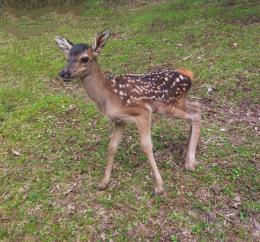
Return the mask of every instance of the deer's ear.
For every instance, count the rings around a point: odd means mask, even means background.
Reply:
[[[108,30],[103,32],[102,32],[98,34],[97,33],[94,39],[94,42],[92,46],[93,49],[96,55],[99,54],[99,53],[101,50],[105,45],[110,35],[110,31]]]
[[[68,59],[69,54],[70,50],[73,46],[73,43],[66,39],[60,36],[56,36],[55,39],[56,42],[58,46],[64,53],[67,59]]]

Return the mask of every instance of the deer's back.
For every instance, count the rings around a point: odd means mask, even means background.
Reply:
[[[125,75],[115,76],[108,75],[106,78],[106,82],[108,87],[113,93],[119,97],[123,105],[131,106],[137,104],[141,102],[150,103],[157,102],[161,102],[167,105],[177,105],[179,99],[190,89],[191,85],[191,80],[189,76],[184,74],[177,70],[164,69],[166,70],[157,71],[139,75],[135,74],[129,74]]]

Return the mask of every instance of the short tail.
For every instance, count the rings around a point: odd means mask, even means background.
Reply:
[[[183,75],[189,77],[192,81],[194,79],[194,75],[193,75],[192,71],[189,70],[184,68],[178,68],[177,71],[178,71]]]

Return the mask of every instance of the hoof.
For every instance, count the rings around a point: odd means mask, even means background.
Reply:
[[[154,196],[159,196],[164,194],[164,190],[161,186],[161,188],[155,188],[155,191],[153,193]]]
[[[195,170],[195,165],[193,164],[185,164],[185,169],[191,171]]]
[[[200,162],[195,161],[189,162],[188,160],[185,164],[185,169],[191,171],[195,170],[196,165]]]
[[[98,188],[99,190],[103,190],[107,189],[109,185],[109,181],[105,180],[103,180],[99,183]]]

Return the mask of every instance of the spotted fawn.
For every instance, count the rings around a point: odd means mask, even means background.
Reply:
[[[104,176],[99,185],[99,189],[105,189],[108,187],[112,170],[115,155],[124,132],[127,122],[133,122],[136,124],[140,137],[141,148],[147,157],[152,170],[154,181],[154,192],[158,195],[163,193],[163,181],[154,158],[152,149],[153,149],[151,137],[151,114],[154,112],[167,115],[170,117],[188,120],[191,121],[190,135],[188,149],[185,164],[185,168],[193,171],[197,163],[195,159],[196,148],[200,134],[201,118],[201,106],[199,103],[190,101],[186,99],[193,77],[192,72],[182,68],[173,70],[168,69],[139,75],[135,74],[117,75],[105,75],[101,70],[97,60],[97,56],[105,45],[110,35],[109,30],[96,35],[92,46],[81,44],[76,45],[62,37],[58,36],[55,39],[59,47],[65,54],[67,61],[65,68],[59,74],[60,78],[66,81],[76,78],[81,80],[88,95],[96,104],[103,114],[114,123],[115,127],[111,140],[109,144],[107,163]]]

